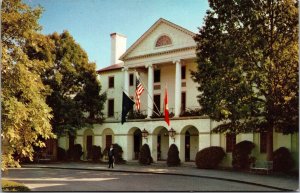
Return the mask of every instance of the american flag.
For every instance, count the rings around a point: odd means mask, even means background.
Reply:
[[[135,100],[136,98],[135,104],[136,102],[136,108],[139,112],[140,108],[140,102],[141,104],[140,100],[140,97],[144,90],[144,88],[140,81],[139,82],[139,77],[140,76],[136,75],[136,92],[135,90],[136,95]]]

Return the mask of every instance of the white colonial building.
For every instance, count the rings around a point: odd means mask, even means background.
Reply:
[[[131,46],[126,51],[126,36],[116,33],[111,33],[111,65],[98,71],[99,76],[102,87],[102,91],[107,93],[107,101],[104,108],[105,120],[103,124],[95,125],[91,128],[85,128],[78,131],[75,139],[71,139],[67,136],[59,138],[59,146],[68,150],[70,143],[78,143],[82,145],[84,153],[82,160],[86,158],[87,149],[92,145],[98,145],[103,149],[113,143],[119,144],[124,151],[123,158],[128,161],[137,159],[139,150],[143,143],[148,143],[154,161],[167,159],[167,154],[169,146],[174,143],[178,146],[181,161],[194,161],[197,151],[210,146],[221,146],[228,153],[222,164],[226,166],[231,166],[231,151],[234,144],[244,140],[249,140],[256,144],[254,151],[255,157],[262,160],[266,159],[266,136],[258,133],[251,133],[235,135],[217,134],[212,134],[211,130],[218,124],[207,117],[197,115],[197,111],[200,107],[197,98],[199,94],[196,83],[191,79],[191,71],[196,70],[196,44],[193,38],[196,34],[164,19],[159,19]],[[140,118],[129,117],[122,126],[121,122],[122,100],[122,91],[126,92],[133,99],[135,95],[135,74],[137,70],[145,89],[141,97],[141,112],[146,117]],[[274,132],[274,150],[282,146],[289,148],[298,161],[298,134],[292,135],[284,135]],[[155,107],[155,104],[162,113],[163,109],[164,94],[166,85],[168,92],[169,109],[171,116],[169,128],[163,117],[157,117],[158,111]],[[172,127],[176,132],[174,137],[169,137],[168,132]],[[145,129],[149,134],[145,139],[141,133]]]

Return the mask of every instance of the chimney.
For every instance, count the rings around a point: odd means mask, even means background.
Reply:
[[[123,62],[122,61],[118,59],[122,56],[121,55],[125,53],[126,49],[126,43],[127,37],[121,34],[116,33],[112,33],[111,35],[110,33],[111,39],[111,65]]]

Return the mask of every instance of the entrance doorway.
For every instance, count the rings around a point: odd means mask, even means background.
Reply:
[[[190,135],[189,131],[186,131],[185,136],[185,161],[190,161]]]
[[[141,150],[142,144],[142,136],[141,131],[142,130],[138,129],[134,132],[134,160],[138,160],[139,158],[140,148]]]
[[[161,127],[159,132],[158,130],[157,137],[157,160],[159,161],[168,159],[167,158],[167,157],[169,146],[169,141],[168,130],[166,128],[162,127],[162,129]]]
[[[90,149],[91,149],[93,144],[92,139],[92,135],[88,135],[86,139],[87,143],[86,141],[87,147],[86,146],[87,149],[85,150],[90,151]]]
[[[184,137],[184,148],[183,145],[181,150],[184,151],[183,160],[188,162],[189,161],[195,161],[195,159],[196,155],[199,150],[199,132],[197,128],[189,125],[184,128],[183,129],[181,133]]]
[[[112,143],[112,135],[106,135],[106,148],[110,148],[110,146]]]

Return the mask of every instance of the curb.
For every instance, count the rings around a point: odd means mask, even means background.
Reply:
[[[203,175],[183,174],[178,173],[164,172],[139,171],[125,170],[114,170],[91,168],[82,168],[66,167],[46,166],[30,166],[26,165],[28,166],[21,166],[24,168],[40,168],[57,169],[76,170],[82,170],[97,171],[116,172],[138,173],[147,174],[151,174],[170,175],[179,176],[196,177],[212,179],[225,181],[241,183],[258,186],[275,189],[279,191],[290,192],[295,192],[296,190],[282,188],[268,185],[253,182],[241,181],[243,180],[230,179],[226,178],[209,176]]]

